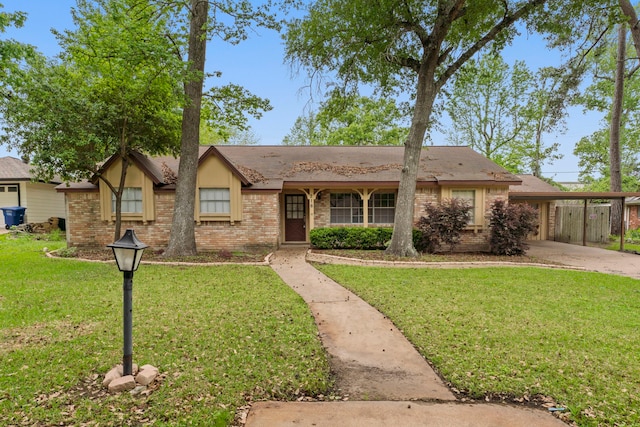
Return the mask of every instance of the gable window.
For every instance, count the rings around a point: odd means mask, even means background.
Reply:
[[[375,193],[370,196],[368,204],[368,219],[369,223],[378,224],[390,224],[394,222],[395,212],[395,193]]]
[[[142,187],[125,187],[123,190],[121,204],[122,213],[142,213],[143,209],[142,196]],[[112,192],[112,212],[116,213],[116,196]]]
[[[200,188],[200,212],[204,214],[230,214],[230,190],[227,188]]]
[[[452,190],[451,195],[452,193],[452,198],[456,198],[465,201],[471,208],[469,212],[469,225],[475,224],[475,206],[476,208],[475,199],[476,194],[475,190],[470,190],[464,189],[466,190]]]
[[[330,196],[330,220],[332,224],[359,224],[363,223],[363,205],[362,200],[357,194],[351,193],[332,193]]]

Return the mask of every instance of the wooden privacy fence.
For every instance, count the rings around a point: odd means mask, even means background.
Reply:
[[[584,206],[556,206],[556,220],[554,240],[567,243],[577,243],[583,241],[584,215]],[[609,241],[610,225],[610,206],[606,205],[595,205],[593,206],[587,206],[586,237],[587,242],[607,243]]]

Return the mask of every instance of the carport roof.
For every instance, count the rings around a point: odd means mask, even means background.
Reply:
[[[525,192],[520,192],[511,190],[508,197],[513,200],[583,200],[606,199],[624,199],[628,197],[640,197],[640,192],[569,192],[561,191]]]

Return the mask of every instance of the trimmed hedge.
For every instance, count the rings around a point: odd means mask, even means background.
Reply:
[[[353,227],[328,227],[326,228],[317,228],[310,231],[310,242],[313,247],[319,249],[353,249],[376,250],[385,249],[392,238],[393,228],[375,228]],[[418,231],[414,229],[413,238],[415,244],[420,235]]]

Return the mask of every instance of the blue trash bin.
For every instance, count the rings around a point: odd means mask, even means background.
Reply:
[[[3,212],[5,224],[5,228],[9,230],[12,226],[16,226],[24,223],[24,217],[26,209],[25,207],[19,207],[6,207],[0,208]]]

